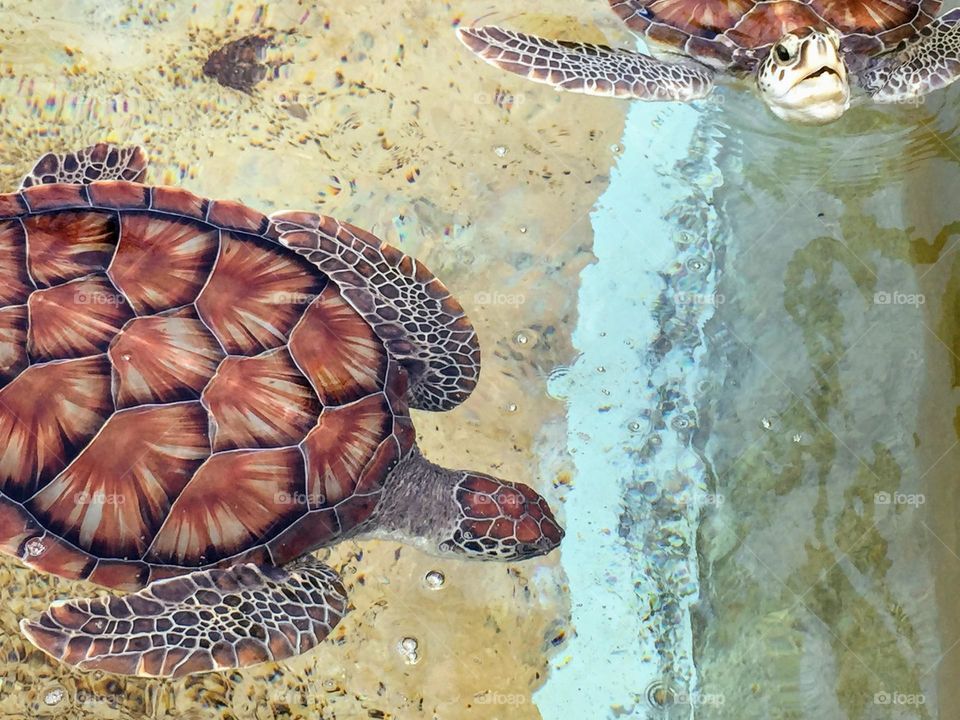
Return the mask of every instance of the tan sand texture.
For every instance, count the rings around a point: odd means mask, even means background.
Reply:
[[[601,1],[561,0],[551,3],[550,16],[505,17],[509,3],[372,0],[346,3],[280,2],[123,2],[71,4],[44,0],[0,3],[0,184],[10,190],[39,155],[104,140],[143,144],[152,158],[151,179],[213,197],[239,199],[266,213],[281,208],[315,209],[366,228],[424,261],[459,297],[480,333],[484,367],[480,386],[466,405],[446,415],[415,414],[420,443],[428,457],[447,466],[466,467],[529,483],[547,495],[562,521],[569,474],[563,404],[546,395],[546,375],[571,359],[578,273],[591,259],[590,207],[606,185],[628,106],[558,93],[501,75],[475,60],[457,41],[453,28],[500,9],[491,19],[550,34],[598,21],[611,43],[629,39]],[[235,673],[209,674],[171,683],[73,672],[35,652],[17,631],[19,618],[35,616],[53,599],[96,594],[95,586],[39,576],[10,559],[0,560],[0,717],[127,718],[538,718],[531,694],[544,680],[550,657],[562,663],[564,637],[569,637],[561,555],[516,565],[443,562],[390,543],[348,543],[320,555],[343,572],[354,609],[321,648],[301,658]],[[248,94],[220,85],[200,72],[207,56],[225,43],[253,32],[271,37],[267,77]],[[416,638],[418,661],[413,665],[397,648],[404,637]],[[443,588],[431,590],[423,579],[430,570],[444,574]],[[600,39],[599,31],[576,30],[581,37]]]

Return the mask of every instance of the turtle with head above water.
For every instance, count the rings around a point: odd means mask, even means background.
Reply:
[[[378,537],[404,541],[432,554],[509,562],[542,555],[558,546],[563,534],[544,499],[529,487],[478,473],[443,469],[418,452],[408,407],[443,412],[465,401],[477,382],[481,362],[476,334],[458,302],[422,264],[356,227],[310,212],[283,212],[267,217],[237,202],[205,200],[179,188],[143,185],[146,163],[141,150],[100,144],[72,154],[43,156],[17,192],[0,195],[0,550],[37,570],[130,593],[55,602],[35,620],[22,620],[22,633],[49,656],[79,668],[162,678],[245,666],[304,653],[321,642],[348,609],[345,591],[336,573],[309,553],[347,538]]]
[[[689,101],[708,96],[717,80],[752,78],[762,99],[777,117],[793,122],[821,125],[838,119],[850,107],[853,90],[878,103],[911,102],[960,78],[960,8],[938,17],[942,0],[610,0],[610,7],[630,29],[644,37],[660,58],[599,45],[549,40],[493,26],[458,29],[459,37],[471,50],[492,65],[566,91],[658,101]]]

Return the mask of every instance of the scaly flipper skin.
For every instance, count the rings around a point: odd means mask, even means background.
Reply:
[[[83,670],[98,670],[129,675],[176,678],[199,672],[246,667],[265,661],[280,660],[303,653],[320,643],[348,610],[346,594],[336,573],[308,555],[282,569],[246,564],[226,569],[210,569],[156,582],[132,595],[56,602],[35,621],[21,620],[21,630],[31,642],[53,658]]]
[[[663,62],[639,53],[599,45],[549,40],[493,26],[458,29],[458,36],[464,44],[489,64],[540,83],[554,86],[558,89],[598,96],[633,98],[650,101],[690,101],[707,96],[713,88],[713,72],[705,67]]]
[[[480,352],[476,333],[459,303],[425,266],[361,229],[315,213],[293,211],[277,213],[271,216],[279,242],[302,254],[336,282],[344,296],[374,329],[392,356],[403,364],[411,378],[410,406],[420,410],[445,411],[454,408],[467,398],[479,380]]]
[[[896,103],[918,98],[930,92],[946,87],[960,78],[960,8],[948,13],[936,20],[920,34],[920,38],[906,47],[902,52],[879,57],[862,75],[860,81],[877,103]]]
[[[36,185],[57,183],[86,184],[96,181],[123,180],[135,182],[143,182],[146,176],[147,158],[139,146],[121,147],[106,143],[99,143],[79,151],[62,154],[48,153],[41,158],[21,182],[20,190]]]

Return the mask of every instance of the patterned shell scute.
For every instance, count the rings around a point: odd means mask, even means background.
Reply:
[[[86,186],[40,185],[0,198],[0,547],[38,569],[128,590],[199,567],[248,561],[281,564],[330,542],[371,516],[390,468],[412,447],[413,433],[406,406],[406,377],[372,329],[318,268],[268,236],[268,219],[238,203],[205,200],[173,188],[154,188],[130,182],[101,182]]]
[[[936,18],[943,0],[610,0],[611,8],[631,29],[656,44],[676,50],[714,66],[728,66],[756,55],[752,51],[771,46],[787,32],[806,27],[826,28],[831,26],[843,35],[845,50],[873,54],[891,50],[901,42],[916,35]]]

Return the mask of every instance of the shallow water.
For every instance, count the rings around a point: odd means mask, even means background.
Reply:
[[[950,288],[956,273],[950,255],[958,228],[950,198],[960,185],[955,89],[912,111],[857,110],[839,123],[832,138],[804,131],[774,140],[759,127],[741,126],[721,165],[725,177],[740,177],[732,191],[717,195],[730,228],[719,290],[724,299],[707,328],[708,357],[715,388],[701,403],[701,416],[710,429],[700,438],[722,504],[705,521],[700,536],[706,597],[697,610],[697,657],[704,697],[724,698],[724,708],[704,705],[700,717],[726,717],[732,704],[740,717],[951,717],[955,707],[951,678],[955,609],[949,600],[956,564],[952,512],[958,497],[951,481],[958,459],[951,407],[954,312]],[[732,102],[717,120],[732,123],[744,116]]]
[[[151,156],[154,181],[181,185],[206,196],[240,199],[265,212],[280,207],[317,209],[369,229],[428,264],[459,296],[483,339],[484,381],[468,404],[444,416],[417,416],[418,441],[430,459],[452,466],[471,467],[536,485],[562,516],[572,466],[564,448],[565,405],[546,391],[548,373],[571,360],[577,274],[590,260],[589,210],[604,186],[624,116],[598,106],[584,117],[568,113],[558,98],[549,106],[503,101],[492,82],[481,78],[452,33],[457,21],[487,12],[482,3],[459,7],[417,1],[370,7],[235,3],[116,3],[62,7],[60,3],[0,3],[0,96],[4,121],[0,144],[0,180],[10,189],[40,153],[105,140],[142,144]],[[0,715],[7,717],[492,717],[538,717],[531,693],[543,683],[549,663],[573,636],[559,555],[514,566],[442,562],[388,543],[344,543],[321,556],[343,572],[354,609],[324,646],[305,657],[240,673],[206,675],[174,683],[67,672],[30,648],[17,631],[18,619],[36,615],[51,599],[98,593],[93,586],[37,576],[10,560],[0,564]],[[208,53],[230,39],[272,29],[277,46],[268,56],[280,68],[250,95],[219,86],[199,72]],[[411,666],[396,648],[405,636],[418,639],[419,662]],[[431,590],[423,580],[432,569],[445,574],[443,589]]]
[[[419,442],[430,459],[531,483],[548,498],[568,532],[559,554],[511,566],[440,561],[386,542],[346,543],[319,555],[343,572],[353,609],[325,645],[301,658],[244,671],[163,682],[66,671],[26,645],[16,625],[55,598],[96,594],[95,586],[36,576],[11,560],[0,561],[0,717],[129,718],[782,718],[951,718],[958,704],[960,547],[954,485],[960,458],[956,387],[960,373],[958,225],[950,200],[960,189],[960,93],[954,88],[915,108],[858,109],[827,129],[795,129],[773,120],[750,95],[730,90],[694,107],[619,103],[558,93],[501,75],[467,55],[451,31],[459,22],[501,22],[543,34],[633,43],[601,0],[556,0],[547,11],[516,13],[500,2],[404,0],[351,4],[118,2],[81,4],[0,2],[0,182],[10,189],[40,153],[106,140],[142,144],[151,155],[153,179],[257,207],[315,209],[366,228],[424,261],[457,295],[480,332],[484,366],[481,384],[467,404],[443,416],[415,414]],[[208,53],[230,39],[272,30],[276,70],[249,95],[220,86],[199,72]],[[419,661],[410,665],[396,648],[403,637],[418,638]],[[423,582],[431,569],[445,574],[440,591]]]

